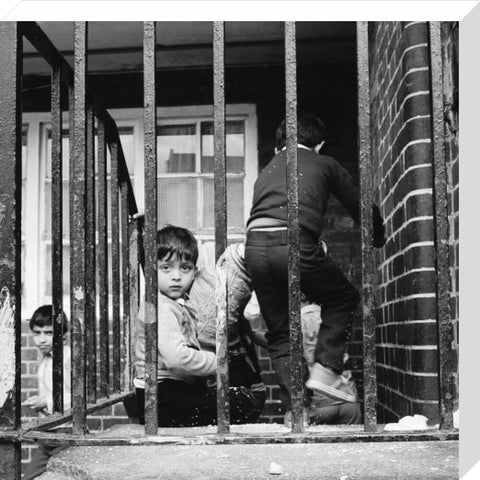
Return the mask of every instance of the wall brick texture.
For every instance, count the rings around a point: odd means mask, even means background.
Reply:
[[[375,195],[380,204],[386,224],[388,239],[385,249],[377,254],[378,267],[377,356],[379,422],[396,421],[404,415],[423,414],[433,422],[438,421],[438,381],[435,249],[434,236],[434,215],[431,125],[429,53],[427,24],[423,22],[379,22],[372,25],[370,33],[372,150],[375,175]],[[458,232],[453,229],[458,218],[458,147],[455,135],[451,134],[447,142],[449,182],[449,213],[451,227],[452,277],[458,276]],[[458,309],[458,289],[453,282],[452,303]],[[451,56],[452,45],[446,43],[443,57]],[[451,86],[446,86],[446,95],[452,90]]]

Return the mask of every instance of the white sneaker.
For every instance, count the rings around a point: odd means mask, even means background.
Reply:
[[[306,383],[306,387],[314,391],[319,392],[330,398],[337,400],[348,402],[353,402],[357,401],[356,393],[351,387],[350,379],[346,376],[340,375],[318,363],[314,363],[310,370],[310,375],[308,380]]]

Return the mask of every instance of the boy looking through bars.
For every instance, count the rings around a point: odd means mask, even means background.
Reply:
[[[189,301],[189,293],[197,272],[198,247],[196,239],[190,231],[184,228],[168,225],[157,232],[158,284],[158,374],[157,382],[158,390],[158,422],[160,427],[177,427],[211,425],[216,424],[217,416],[216,390],[207,384],[207,377],[215,375],[217,362],[215,353],[201,348],[198,340],[197,325],[198,320],[196,309]],[[135,355],[136,378],[134,380],[135,391],[140,417],[140,423],[144,422],[145,331],[144,316],[144,302],[142,302],[138,316]],[[229,388],[230,406],[231,423],[241,423],[251,419],[257,409],[257,401],[248,388],[241,386],[233,386]]]

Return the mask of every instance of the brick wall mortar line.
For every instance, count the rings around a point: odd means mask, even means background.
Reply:
[[[422,195],[427,194],[432,195],[434,189],[430,188],[426,188],[424,189],[419,189],[410,191],[405,197],[403,197],[402,201],[398,203],[392,211],[391,214],[395,213],[399,208],[403,207],[408,199],[414,196]],[[385,200],[383,200],[380,204],[381,208],[385,203]],[[385,199],[387,198],[386,196]]]
[[[414,294],[403,297],[396,298],[396,299],[389,302],[386,302],[379,305],[380,306],[385,306],[392,305],[408,300],[426,298],[434,298],[436,297],[436,293],[424,293],[420,294]]]
[[[395,78],[396,78],[398,72],[403,65],[403,61],[406,54],[410,51],[414,49],[421,48],[427,48],[429,44],[425,43],[419,43],[421,44],[416,44],[408,47],[403,51],[402,55],[398,61],[397,66],[392,74],[392,79],[385,89],[385,92],[383,97],[381,101],[382,104],[383,102],[388,90],[388,86],[390,86]],[[381,83],[380,82],[378,90],[381,91],[382,87],[383,84],[387,77],[388,76],[384,76]]]
[[[405,126],[412,121],[422,119],[426,119],[430,118],[430,114],[426,115],[415,115],[410,117],[403,121],[402,126],[395,137],[391,143],[393,145],[398,137],[401,133]],[[403,113],[400,109],[395,117],[392,121],[387,131],[385,136],[388,137],[389,132],[391,131],[397,118]],[[410,98],[419,96],[421,95],[425,95],[425,93],[421,92],[418,95],[416,91],[415,93],[409,94]],[[410,99],[406,97],[402,103],[401,109],[403,108],[405,101]],[[401,158],[400,154],[397,158]]]
[[[387,390],[394,393],[403,398],[406,400],[413,401],[417,403],[433,405],[438,405],[438,400],[426,400],[408,396],[399,390],[389,387],[388,387],[384,385],[385,390]],[[398,417],[398,413],[388,408],[389,411],[396,414]],[[386,406],[385,404],[385,408],[387,408]]]
[[[389,235],[390,237],[394,237],[394,236],[399,234],[405,227],[414,222],[421,221],[429,220],[433,220],[434,217],[429,215],[430,216],[423,216],[415,217],[411,218],[406,221],[396,230]],[[392,218],[392,214],[390,216],[385,218],[384,221],[387,222]]]
[[[414,49],[421,48],[427,48],[428,45],[426,43],[422,43],[411,46],[405,49],[395,69],[392,73],[391,79],[389,83],[385,84],[388,77],[389,76],[385,75],[378,87],[379,92],[383,91],[382,97],[379,101],[381,106],[384,103],[388,104],[388,91],[390,86],[396,81],[398,73],[403,66],[403,61],[406,54],[410,51]],[[401,86],[403,81],[406,74],[398,81],[399,86],[395,92],[395,96],[396,95]],[[414,67],[417,68],[422,68],[420,67]]]
[[[391,280],[389,283],[402,278],[413,273],[426,272],[435,272],[435,268],[431,267],[424,267],[422,268],[418,268],[410,270],[401,274],[401,275],[394,277],[393,276]]]
[[[383,156],[380,163],[383,163],[387,157],[396,141],[403,131],[406,125],[417,118],[412,117],[403,122],[402,127],[398,131],[395,137],[391,141],[388,149]],[[406,96],[402,102],[397,114],[392,121],[392,126],[395,121],[402,112],[403,114],[403,108],[404,104],[408,99],[416,96],[425,95],[425,91],[418,91],[420,92],[415,92]],[[392,160],[392,166],[397,160],[397,159],[401,157],[401,153],[393,162]],[[426,115],[421,118],[430,118],[430,115]],[[427,92],[428,95],[431,92]]]
[[[410,370],[402,369],[393,365],[377,362],[377,366],[380,366],[389,369],[389,370],[416,376],[421,377],[435,378],[438,377],[438,374],[434,373],[421,372],[417,372]]]
[[[415,73],[430,70],[427,66],[425,67],[414,67],[408,70],[399,81],[397,89],[393,92],[392,97],[396,98],[400,89],[401,89],[403,85],[406,80],[406,77],[410,75]],[[391,106],[391,102],[389,102],[388,97],[388,92],[389,88],[393,83],[395,79],[395,76],[393,76],[391,82],[387,85],[381,100],[379,101],[381,105],[385,104],[389,107]],[[384,116],[380,120],[380,125],[382,125],[385,119],[389,113],[389,108],[387,108]],[[403,104],[402,106],[399,108],[403,108]]]
[[[414,350],[411,345],[399,345],[395,343],[385,342],[384,343],[380,343],[376,346],[378,347],[385,348],[393,348],[408,351]],[[437,350],[437,347],[433,345],[424,345],[422,346],[416,346],[415,350],[428,350],[432,351],[433,350]],[[387,325],[395,325],[394,323],[390,324],[390,323]],[[398,321],[396,324],[399,325]]]
[[[416,248],[424,246],[434,246],[434,242],[432,241],[425,241],[423,242],[418,242],[410,244],[404,249],[400,251],[399,251],[382,262],[378,267],[379,270],[385,267],[389,264],[396,258],[400,255],[402,255],[406,252],[412,248]]]
[[[402,350],[406,350],[410,351],[415,350],[421,351],[426,350],[433,351],[438,349],[436,346],[432,345],[425,345],[421,346],[415,345],[401,345],[389,343],[382,343],[378,345],[382,347],[385,347],[394,348]],[[392,325],[399,324],[399,322],[395,322],[387,325]],[[410,324],[416,322],[407,322]]]
[[[404,30],[414,25],[423,24],[426,22],[422,21],[414,21],[409,23],[404,26]]]
[[[429,319],[421,319],[406,321],[408,322],[402,321],[394,321],[383,324],[377,325],[384,327],[388,325],[388,326],[392,326],[397,325],[397,326],[404,325],[407,323],[409,325],[420,324],[418,325],[425,324],[433,324],[437,322],[437,320],[433,318]],[[393,344],[391,345],[395,345],[397,344]]]
[[[414,67],[408,70],[399,81],[399,84],[393,95],[395,98],[398,93],[400,89],[405,81],[407,76],[411,75],[411,74],[423,71],[427,71],[430,69],[426,66],[424,67]],[[392,77],[392,79],[386,87],[385,93],[380,101],[380,105],[386,104],[390,106],[390,102],[386,99],[389,87],[391,86],[393,82],[395,77]],[[389,112],[387,108],[385,114],[380,120],[379,124],[382,125]],[[383,82],[385,80],[382,80],[382,84]],[[380,91],[380,84],[379,89]]]

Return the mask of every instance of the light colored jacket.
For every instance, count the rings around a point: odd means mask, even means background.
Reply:
[[[201,349],[198,341],[196,312],[189,304],[182,299],[175,301],[160,293],[158,297],[158,368],[157,377],[158,381],[166,379],[180,380],[189,383],[193,383],[196,377],[205,377],[216,373],[216,354]],[[142,387],[145,374],[145,306],[143,298],[138,315],[135,350],[136,360],[135,362],[136,372],[135,386]]]

